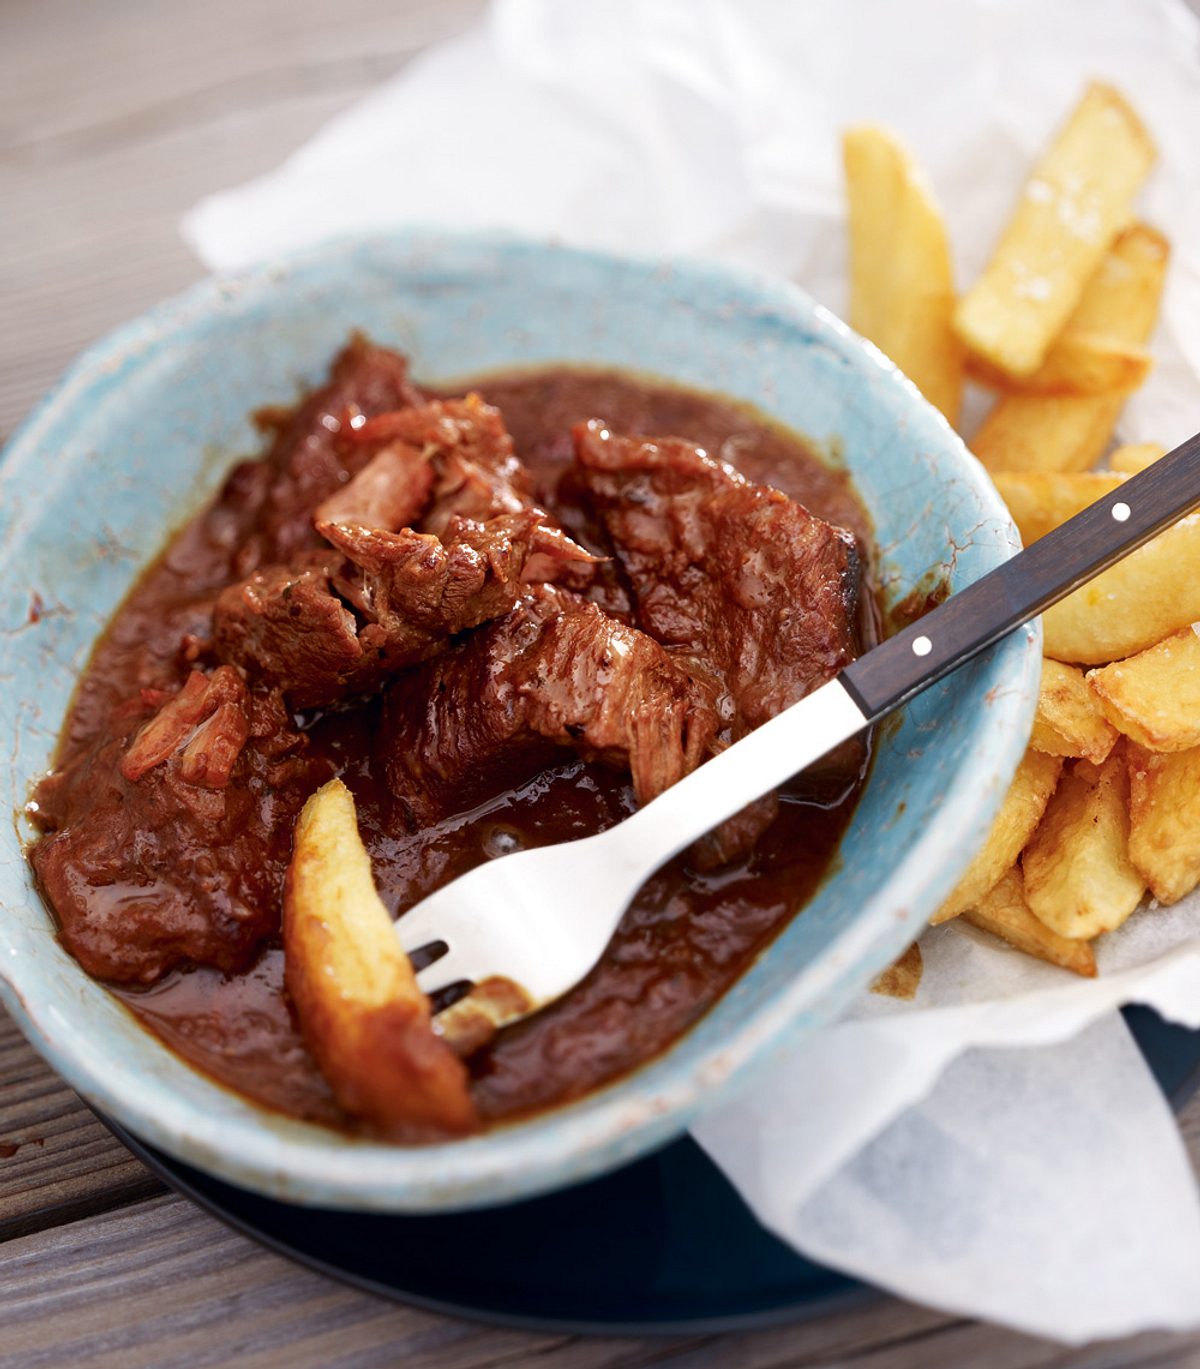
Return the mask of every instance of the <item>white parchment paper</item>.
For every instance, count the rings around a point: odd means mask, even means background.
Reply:
[[[949,221],[962,284],[980,269],[1036,152],[1091,76],[1114,80],[1150,125],[1163,157],[1139,207],[1175,244],[1153,375],[1124,413],[1121,437],[1173,445],[1200,425],[1200,34],[1181,0],[590,0],[496,0],[484,24],[433,50],[330,125],[271,175],[201,202],[183,222],[184,236],[214,270],[237,267],[341,232],[400,223],[502,227],[606,248],[703,254],[789,275],[840,313],[846,297],[839,131],[850,122],[882,121],[898,130],[926,167]],[[773,1069],[771,1077],[700,1125],[695,1134],[765,1224],[809,1255],[920,1301],[1069,1340],[1200,1324],[1200,1204],[1173,1120],[1115,1008],[1128,1001],[1149,1002],[1170,1018],[1200,1028],[1200,897],[1141,913],[1100,947],[1101,978],[1088,983],[1005,950],[970,928],[948,925],[924,936],[925,977],[914,1005],[865,996],[850,1015]]]

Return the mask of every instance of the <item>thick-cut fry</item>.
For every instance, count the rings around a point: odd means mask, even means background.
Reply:
[[[475,985],[468,994],[439,1013],[436,1025],[440,1036],[461,1058],[466,1059],[493,1040],[502,1027],[533,1010],[536,1006],[528,993],[511,979],[493,976]]]
[[[1126,396],[1118,393],[1091,395],[1010,394],[999,398],[970,442],[972,450],[991,471],[1012,470],[1081,471],[1094,464],[1105,452]],[[1125,344],[1139,345],[1147,341],[1156,323],[1170,249],[1162,234],[1143,224],[1135,224],[1119,236],[1089,284],[1068,326],[1071,331],[1105,335]]]
[[[1045,654],[1059,660],[1088,665],[1104,664],[1133,655],[1200,619],[1200,514],[1193,513],[1046,611],[1043,620]]]
[[[1013,377],[1029,376],[1041,365],[1052,342],[1068,320],[1115,234],[1129,217],[1132,200],[1154,162],[1157,150],[1139,119],[1117,91],[1102,83],[1092,83],[1055,139],[1039,160],[985,272],[962,300],[954,318],[960,336],[970,349]]]
[[[1068,323],[1069,329],[1106,335],[1131,343],[1146,343],[1157,322],[1171,245],[1159,230],[1143,222],[1133,222],[1116,237],[1094,276],[1089,280],[1076,309]]]
[[[1044,614],[1046,660],[1030,744],[988,839],[931,923],[959,917],[1029,954],[1087,977],[1097,973],[1091,938],[1122,925],[1149,886],[1164,903],[1200,884],[1200,632],[1200,520],[1191,515]],[[1153,363],[1146,346],[1157,320],[1171,249],[1159,231],[1131,220],[1132,201],[1157,155],[1147,131],[1119,93],[1099,81],[1090,86],[1035,168],[984,273],[953,311],[952,329],[965,347],[965,372],[999,395],[970,445],[993,476],[1027,547],[1116,489],[1164,455],[1152,443],[1119,447],[1103,472],[1089,471],[1109,447],[1125,398],[1143,383]],[[923,284],[942,293],[932,317],[953,294],[943,226],[910,159],[891,135],[875,127],[849,130],[844,142],[850,220],[852,324],[897,361],[954,421],[964,365],[914,304]],[[906,996],[916,946],[876,981],[875,991]],[[931,346],[934,386],[950,373],[953,400],[941,402],[917,373]],[[904,205],[915,217],[898,252]]]
[[[1016,523],[1024,545],[1028,546],[1118,487],[1126,477],[1108,472],[1001,471],[992,475],[995,485]]]
[[[917,994],[923,971],[923,961],[919,945],[914,941],[898,960],[877,976],[871,986],[871,991],[878,994],[911,1001]]]
[[[1084,471],[1098,460],[1109,443],[1126,397],[1121,393],[1092,396],[1018,394],[1004,395],[995,403],[970,441],[970,449],[991,473],[1008,470]]]
[[[1000,391],[1045,395],[1089,395],[1133,392],[1143,383],[1152,367],[1152,359],[1144,348],[1109,335],[1068,327],[1053,343],[1042,365],[1030,376],[1016,381],[974,357],[968,359],[968,370],[973,379]]]
[[[1190,626],[1136,655],[1089,673],[1087,680],[1108,720],[1119,730],[1143,746],[1153,751],[1180,751],[1200,746],[1200,637]]]
[[[843,138],[850,238],[851,326],[875,343],[954,424],[957,420],[963,384],[963,351],[950,323],[955,302],[953,271],[945,225],[923,175],[910,156],[889,131],[872,125],[848,129]]]
[[[1130,859],[1127,761],[1123,747],[1117,747],[1101,767],[1079,760],[1065,770],[1042,820],[1022,856],[1026,899],[1032,912],[1050,929],[1069,939],[1087,939],[1119,927],[1136,909],[1146,886]]]
[[[848,243],[849,323],[865,337],[879,338],[891,320],[890,258],[888,236],[884,230],[901,194],[900,184],[911,161],[893,134],[872,125],[846,128],[842,136],[842,160],[845,185]]]
[[[1118,731],[1104,715],[1098,700],[1079,669],[1049,659],[1044,660],[1038,706],[1029,744],[1036,750],[1054,756],[1083,758],[1099,765],[1107,758],[1118,738]]]
[[[1161,755],[1133,745],[1129,746],[1130,806],[1130,857],[1155,898],[1165,904],[1174,903],[1200,884],[1200,748]]]
[[[1053,794],[1063,764],[1062,760],[1031,749],[1027,751],[1021,762],[988,837],[953,891],[931,920],[934,925],[949,920],[977,904],[1016,860],[1033,833]]]
[[[341,780],[331,780],[308,800],[298,821],[285,889],[283,927],[286,984],[306,1040],[342,1107],[387,1135],[411,1138],[414,1125],[461,1133],[477,1125],[464,1065],[433,1032],[429,1004],[398,941],[392,920],[376,891],[368,855],[359,835],[353,798]]]
[[[1145,469],[1165,454],[1165,448],[1152,443],[1139,443],[1120,446],[1111,453],[1108,464],[1111,471],[1128,475],[1135,474]]]
[[[1086,977],[1095,977],[1096,967],[1092,945],[1087,941],[1064,938],[1047,927],[1029,910],[1025,895],[1021,867],[1015,866],[1009,870],[975,908],[963,913],[962,920],[1003,940],[1017,950]]]

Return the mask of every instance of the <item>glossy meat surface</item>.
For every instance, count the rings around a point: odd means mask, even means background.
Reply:
[[[312,523],[314,507],[337,491],[368,460],[370,455],[341,439],[352,415],[369,417],[422,403],[423,395],[409,380],[407,359],[357,336],[335,359],[327,383],[310,393],[293,411],[274,416],[275,437],[265,462],[251,464],[250,471],[258,486],[258,515],[256,528],[239,549],[239,570],[244,574],[264,563],[288,561],[294,553],[319,545]]]
[[[754,483],[687,440],[616,436],[598,419],[574,428],[575,451],[584,486],[608,534],[631,591],[636,622],[655,639],[694,662],[716,682],[724,743],[733,742],[834,676],[855,656],[855,629],[860,570],[853,536],[815,516],[778,490]],[[747,853],[779,814],[777,797],[768,794],[724,822],[697,845],[694,858],[710,869],[726,864]]]
[[[110,732],[71,756],[38,790],[43,823],[58,824],[33,849],[36,874],[52,899],[63,944],[91,974],[116,982],[152,983],[179,964],[201,962],[231,973],[250,965],[263,939],[277,931],[287,851],[276,838],[278,830],[293,820],[311,789],[330,775],[329,760],[309,752],[307,738],[295,730],[276,697],[251,694],[227,665],[208,677],[194,671],[178,692],[149,691],[116,712]]]
[[[632,438],[615,435],[602,421],[594,420],[575,429],[576,452],[586,486],[633,592],[637,622],[653,638],[710,670],[724,685],[724,716],[735,737],[769,719],[829,679],[854,658],[859,569],[853,536],[817,517],[780,491],[752,482],[686,440]]]
[[[301,554],[289,565],[268,566],[224,590],[215,602],[212,640],[219,659],[237,666],[247,677],[280,689],[294,708],[325,707],[371,693],[389,675],[447,649],[453,636],[507,612],[524,591],[531,574],[552,575],[562,561],[591,559],[583,550],[541,522],[542,512],[531,509],[481,522],[455,517],[445,526],[443,538],[405,528],[395,531],[352,523],[320,522],[316,525],[334,550]]]
[[[507,614],[424,669],[403,677],[386,692],[381,753],[389,784],[415,822],[431,822],[498,779],[529,775],[553,758],[555,747],[569,747],[585,758],[630,773],[637,802],[647,803],[706,758],[718,727],[710,683],[691,675],[650,638],[569,592],[541,589],[530,594]]]

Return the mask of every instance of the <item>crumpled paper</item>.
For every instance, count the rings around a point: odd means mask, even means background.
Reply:
[[[1200,426],[1200,183],[1193,166],[1200,119],[1200,30],[1181,0],[856,0],[591,0],[495,0],[485,22],[431,51],[332,123],[273,174],[200,203],[185,219],[182,233],[212,269],[231,269],[340,233],[400,223],[500,227],[609,249],[707,255],[790,276],[839,313],[847,301],[839,132],[848,123],[879,120],[898,130],[922,162],[947,213],[962,284],[979,271],[1035,154],[1091,76],[1113,80],[1130,98],[1158,140],[1162,160],[1140,210],[1169,233],[1175,248],[1152,376],[1122,417],[1121,438],[1174,445]],[[925,978],[912,1005],[865,995],[844,1020],[796,1050],[737,1100],[702,1121],[694,1133],[765,1224],[808,1255],[921,1302],[1071,1341],[1200,1323],[1200,1211],[1194,1178],[1169,1111],[1115,1008],[1128,1001],[1150,1003],[1170,1019],[1200,1028],[1200,897],[1143,912],[1099,946],[1100,979],[1090,983],[1014,954],[969,928],[948,924],[924,936]]]

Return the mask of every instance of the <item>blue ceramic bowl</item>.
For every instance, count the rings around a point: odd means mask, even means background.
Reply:
[[[228,280],[207,282],[111,335],[85,355],[13,440],[0,470],[0,774],[14,822],[0,838],[0,996],[39,1051],[82,1095],[155,1146],[224,1178],[287,1200],[376,1210],[424,1211],[492,1204],[569,1184],[617,1166],[671,1138],[781,1049],[827,1023],[915,936],[982,840],[1028,738],[1040,665],[1040,639],[1032,629],[1017,634],[913,704],[884,736],[870,780],[835,866],[815,898],[709,1014],[661,1058],[573,1105],[475,1138],[412,1150],[373,1144],[272,1114],[219,1087],[167,1051],[60,948],[25,861],[23,808],[32,780],[47,768],[73,688],[96,637],[163,538],[215,492],[230,461],[258,445],[247,415],[263,403],[292,401],[301,382],[314,382],[354,327],[412,354],[416,376],[436,381],[502,367],[569,361],[625,366],[745,399],[841,455],[876,524],[886,593],[894,600],[942,569],[961,587],[1016,551],[1016,532],[984,473],[944,421],[879,353],[790,284],[693,263],[631,261],[507,238],[404,232],[335,245]]]

